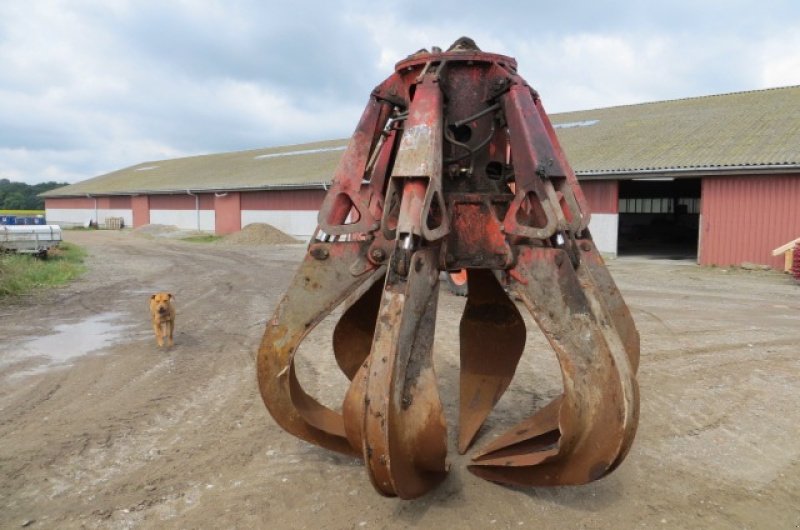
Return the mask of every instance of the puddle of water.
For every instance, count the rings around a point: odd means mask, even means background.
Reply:
[[[110,346],[122,338],[122,332],[131,326],[127,324],[122,324],[118,322],[123,313],[109,312],[93,316],[75,323],[66,323],[53,326],[51,334],[13,345],[14,350],[0,349],[0,365],[5,366],[23,361],[29,367],[31,362],[39,362],[38,367],[32,370],[25,370],[25,374],[37,373],[54,366],[66,365],[77,358]]]

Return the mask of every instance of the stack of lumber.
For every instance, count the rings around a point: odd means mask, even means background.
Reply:
[[[773,250],[771,255],[776,256],[784,255],[784,272],[795,274],[793,272],[798,265],[797,259],[797,248],[800,243],[800,238],[797,238]]]

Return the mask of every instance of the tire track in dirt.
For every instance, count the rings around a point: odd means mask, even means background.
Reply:
[[[447,480],[431,494],[412,503],[377,496],[359,462],[312,446],[283,433],[268,416],[256,388],[254,356],[267,320],[303,255],[303,248],[229,246],[140,239],[123,234],[76,233],[91,252],[87,277],[62,290],[22,303],[0,334],[0,339],[36,332],[31,319],[49,323],[83,318],[114,308],[132,325],[120,342],[66,366],[0,387],[0,527],[15,527],[28,518],[43,527],[121,528],[252,527],[296,528],[499,527],[560,526],[606,528],[665,525],[676,527],[781,527],[800,523],[796,445],[800,391],[791,381],[798,370],[793,345],[800,316],[767,311],[774,306],[796,307],[777,278],[767,275],[734,277],[698,268],[612,262],[611,267],[631,305],[642,312],[642,422],[629,458],[612,476],[584,487],[524,490],[494,486],[474,477],[463,469],[469,458],[450,453],[453,467]],[[553,354],[537,332],[532,330],[519,373],[483,431],[480,446],[509,423],[524,417],[559,389],[560,378]],[[434,349],[441,394],[448,414],[451,449],[456,429],[458,358],[458,322],[464,302],[442,295]],[[341,378],[330,350],[330,337],[322,333],[304,343],[302,355],[310,391],[338,404]],[[173,289],[179,300],[176,347],[159,351],[150,335],[146,306],[147,294],[161,287]]]

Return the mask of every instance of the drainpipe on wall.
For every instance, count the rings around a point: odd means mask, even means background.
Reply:
[[[197,231],[200,232],[200,220],[199,199],[199,195],[194,194],[190,192],[187,188],[186,192],[188,195],[193,196],[195,197],[196,215],[196,219]]]
[[[93,197],[89,194],[86,194],[87,198],[93,198],[94,200],[94,221],[95,225],[99,227],[98,211],[97,200],[97,196]]]

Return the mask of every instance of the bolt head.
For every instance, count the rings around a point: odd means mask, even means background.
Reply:
[[[374,248],[371,252],[371,256],[373,260],[380,262],[384,260],[386,256],[385,251],[381,248]]]
[[[326,260],[329,256],[329,252],[327,248],[319,247],[315,247],[310,250],[310,254],[317,260]]]

